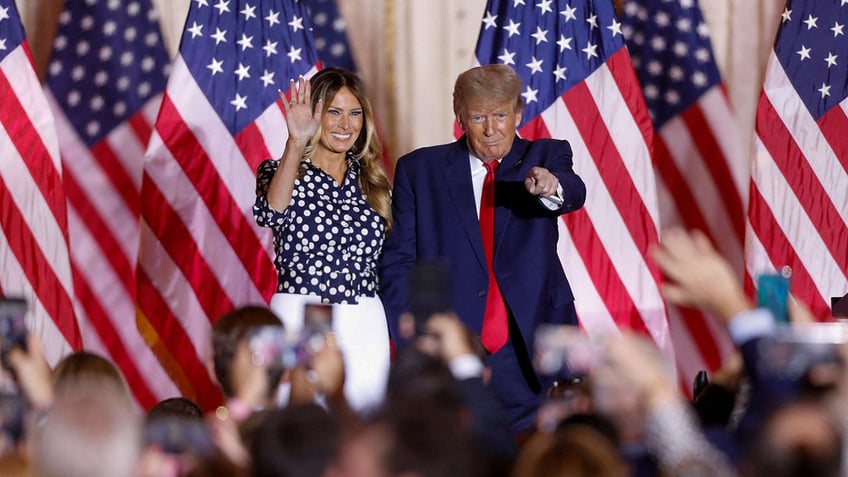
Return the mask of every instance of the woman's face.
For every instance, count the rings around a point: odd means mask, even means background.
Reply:
[[[361,104],[349,88],[343,86],[334,96],[322,118],[322,128],[320,145],[334,153],[345,153],[353,147],[362,129],[364,122],[364,112]]]

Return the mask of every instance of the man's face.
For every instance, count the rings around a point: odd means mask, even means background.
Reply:
[[[467,103],[464,111],[458,114],[459,125],[466,132],[468,145],[472,153],[484,162],[501,159],[510,152],[515,136],[515,131],[521,122],[522,111],[516,111],[514,101],[496,102],[482,98],[473,98]]]

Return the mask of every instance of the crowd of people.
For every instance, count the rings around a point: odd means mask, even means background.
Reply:
[[[558,216],[582,208],[587,188],[572,169],[571,149],[565,140],[526,141],[515,136],[522,117],[521,81],[508,66],[490,65],[469,69],[456,80],[453,109],[464,135],[455,142],[414,151],[398,161],[392,193],[378,163],[381,152],[368,99],[358,77],[333,67],[290,83],[290,97],[282,96],[289,135],[283,157],[259,165],[254,211],[258,224],[273,228],[279,286],[269,305],[241,306],[216,319],[212,326],[210,368],[225,400],[217,409],[202,410],[188,398],[173,396],[145,412],[137,407],[118,369],[110,361],[89,352],[72,353],[51,370],[45,362],[37,336],[3,354],[0,405],[0,475],[113,477],[205,476],[387,477],[730,476],[846,476],[844,432],[848,423],[848,375],[844,366],[848,333],[841,323],[814,323],[803,304],[790,302],[791,325],[778,324],[770,311],[753,306],[728,263],[699,231],[666,230],[650,255],[667,278],[662,293],[671,304],[703,308],[726,328],[737,349],[720,370],[699,378],[691,396],[684,395],[675,368],[647,337],[627,333],[590,340],[579,328],[570,287],[556,254]],[[422,261],[445,265],[426,287],[409,277]],[[567,334],[547,336],[547,366],[541,366],[534,337],[542,326]],[[307,309],[327,304],[331,319],[316,328]],[[573,359],[578,346],[584,357]]]

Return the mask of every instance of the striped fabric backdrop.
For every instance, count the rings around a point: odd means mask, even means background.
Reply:
[[[74,312],[74,294],[68,240],[68,220],[65,208],[65,194],[62,181],[63,173],[54,121],[33,67],[31,56],[14,0],[0,0],[0,84],[0,198],[0,295],[23,297],[29,302],[29,328],[43,339],[47,360],[54,363],[67,352],[82,348],[82,337]]]
[[[743,250],[750,162],[743,148],[734,114],[730,106],[711,47],[708,29],[697,0],[630,0],[624,5],[623,30],[655,129],[653,156],[657,178],[662,228],[679,227],[702,230],[737,271],[741,280],[744,268]],[[673,307],[669,308],[670,325],[679,369],[688,387],[698,370],[716,370],[733,348],[723,324],[695,309]]]
[[[281,156],[287,134],[278,89],[288,90],[289,79],[312,74],[318,65],[304,4],[293,0],[212,2],[197,0],[191,3],[179,52],[172,65],[169,82],[147,152],[141,192],[143,198],[138,283],[138,296],[143,320],[151,325],[146,331],[147,340],[158,344],[158,354],[181,391],[207,409],[221,402],[220,392],[208,375],[204,362],[211,358],[211,326],[215,319],[236,305],[267,303],[276,287],[277,277],[272,261],[270,230],[257,227],[251,211],[255,196],[255,170],[263,159]]]
[[[136,321],[136,265],[139,246],[139,223],[142,198],[140,194],[145,150],[165,87],[168,59],[160,33],[158,19],[150,0],[127,2],[99,0],[83,2],[64,2],[47,75],[48,98],[55,117],[65,175],[73,278],[77,299],[77,316],[82,336],[82,347],[111,359],[120,369],[139,404],[145,409],[162,399],[179,393],[138,330],[145,325]]]
[[[532,2],[489,0],[476,47],[476,59],[481,64],[500,63],[512,66],[523,80],[525,108],[520,134],[524,138],[556,137],[569,140],[573,149],[575,170],[587,184],[587,199],[583,210],[563,216],[560,229],[560,258],[574,290],[578,315],[582,326],[591,335],[617,333],[619,329],[630,329],[650,336],[671,359],[673,354],[665,306],[659,292],[660,275],[647,256],[647,249],[658,239],[659,213],[651,156],[652,127],[611,0],[567,0]]]
[[[810,2],[791,0],[786,4],[777,38],[769,62],[757,112],[755,154],[752,166],[749,218],[750,228],[746,238],[747,273],[752,277],[788,266],[791,270],[791,292],[808,305],[817,317],[824,319],[830,316],[831,298],[844,296],[848,290],[848,147],[846,101],[848,94],[848,45],[845,28],[848,23],[848,2]]]

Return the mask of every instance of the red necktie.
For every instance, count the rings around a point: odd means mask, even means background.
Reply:
[[[488,171],[484,181],[480,209],[480,226],[488,268],[489,282],[489,287],[486,295],[487,299],[481,334],[481,342],[490,353],[494,353],[506,343],[508,337],[507,310],[498,284],[493,271],[494,240],[495,172],[499,166],[499,161],[490,161],[483,164]]]

